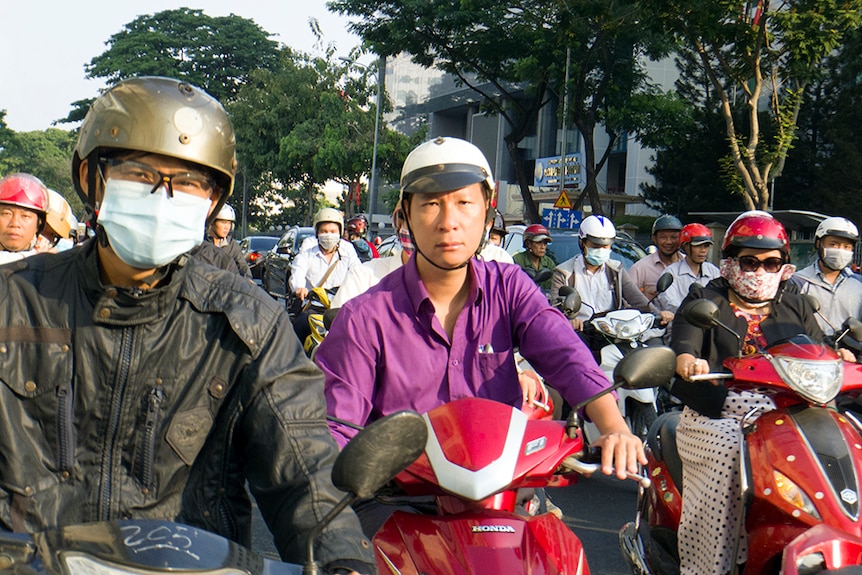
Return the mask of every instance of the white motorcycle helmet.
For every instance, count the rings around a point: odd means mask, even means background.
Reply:
[[[856,225],[849,220],[843,217],[833,216],[825,219],[819,224],[815,232],[815,240],[820,240],[826,236],[834,236],[843,238],[849,240],[855,244],[859,239],[859,233]]]
[[[588,240],[600,246],[609,246],[613,243],[616,236],[616,231],[614,225],[609,218],[599,215],[591,215],[584,219],[581,224],[579,230],[579,238],[581,242]]]
[[[316,234],[320,223],[336,223],[339,228],[339,235],[343,235],[344,225],[344,221],[341,212],[333,208],[321,208],[315,215],[313,219],[313,225]]]
[[[236,220],[235,210],[229,205],[225,204],[219,211],[215,217],[215,220],[220,220],[229,221],[235,224]]]
[[[462,139],[450,137],[439,137],[419,145],[409,154],[403,166],[401,176],[401,200],[405,199],[405,194],[420,193],[435,193],[455,190],[483,181],[489,192],[493,193],[495,184],[490,166],[483,152],[473,144]]]

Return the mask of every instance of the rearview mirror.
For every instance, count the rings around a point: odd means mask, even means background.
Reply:
[[[662,293],[666,291],[673,283],[674,279],[672,274],[665,272],[659,278],[656,285],[656,289],[657,293]]]
[[[820,311],[821,305],[819,300],[813,296],[809,294],[801,294],[801,297],[806,300],[815,313]]]
[[[719,312],[718,306],[713,301],[705,299],[698,299],[687,304],[683,311],[683,315],[686,320],[693,325],[702,329],[710,329],[717,325]]]
[[[858,341],[862,342],[862,321],[855,319],[857,318],[849,317],[845,321],[842,327],[848,330],[852,338]]]
[[[571,313],[577,313],[582,306],[582,301],[579,292],[570,286],[562,286],[559,290],[558,297],[563,299],[562,303],[559,306],[564,313],[568,312]]]
[[[537,271],[533,277],[534,283],[540,284],[550,279],[553,274],[553,270],[546,268],[542,268]]]
[[[333,484],[339,489],[352,494],[361,499],[373,496],[378,489],[412,463],[421,455],[425,448],[427,440],[427,428],[424,420],[417,412],[407,410],[394,413],[380,419],[367,426],[348,443],[338,456],[333,466],[332,475]]]
[[[628,389],[642,389],[669,385],[674,375],[676,367],[676,356],[671,348],[663,346],[638,348],[621,359],[615,368],[613,374],[614,384],[618,384],[622,387]]]

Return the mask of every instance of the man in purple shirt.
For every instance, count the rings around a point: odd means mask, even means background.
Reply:
[[[494,213],[491,203],[494,187],[489,164],[480,150],[468,142],[454,138],[438,138],[418,146],[406,159],[401,178],[402,207],[416,250],[409,261],[370,290],[343,305],[327,337],[317,351],[316,361],[326,376],[326,396],[329,415],[363,426],[393,411],[412,408],[422,413],[458,398],[479,396],[521,407],[522,396],[512,355],[515,348],[573,405],[610,385],[562,313],[550,307],[541,292],[517,266],[481,261],[473,257],[481,250],[486,227]],[[603,472],[625,478],[626,471],[637,472],[637,462],[646,463],[641,442],[631,434],[611,395],[606,395],[587,405],[586,412],[603,434],[593,445],[602,447]],[[334,422],[330,425],[337,442],[343,446],[356,431]]]

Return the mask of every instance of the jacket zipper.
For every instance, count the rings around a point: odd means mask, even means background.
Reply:
[[[110,416],[102,451],[102,461],[100,478],[101,482],[98,510],[98,519],[103,521],[111,519],[111,497],[113,476],[112,471],[114,463],[113,453],[115,448],[125,389],[128,384],[132,352],[133,332],[133,327],[125,327],[123,331],[121,341],[121,354],[119,370],[111,400]]]
[[[236,519],[227,502],[225,494],[218,498],[217,512],[218,512],[220,534],[233,541],[237,541],[240,531]],[[222,485],[226,484],[228,480],[228,457],[223,459],[222,472]],[[226,437],[230,438],[234,436],[235,429],[238,415],[234,414],[229,425],[229,432]],[[229,453],[231,448],[229,439],[224,447],[225,453]]]
[[[151,389],[148,396],[142,462],[142,470],[141,479],[143,488],[147,491],[152,490],[154,479],[154,460],[156,437],[160,416],[161,404],[164,398],[164,392],[161,386],[157,385]]]
[[[58,463],[60,471],[69,472],[72,468],[72,460],[74,452],[73,437],[72,418],[73,395],[70,391],[68,384],[63,384],[57,388],[58,428],[58,436],[59,440],[58,453]]]

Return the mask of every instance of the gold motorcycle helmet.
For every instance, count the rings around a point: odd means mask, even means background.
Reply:
[[[117,151],[130,151],[159,154],[194,163],[210,170],[216,181],[218,200],[210,214],[217,214],[232,192],[237,165],[235,153],[235,135],[227,113],[219,102],[203,90],[183,81],[162,77],[137,77],[121,81],[110,88],[93,102],[82,124],[72,161],[72,178],[78,195],[92,212],[97,208],[96,190],[98,170],[89,168],[86,190],[80,181],[79,168],[85,159],[90,167],[99,165],[99,158]]]

